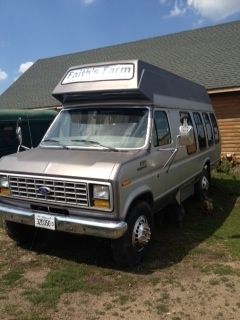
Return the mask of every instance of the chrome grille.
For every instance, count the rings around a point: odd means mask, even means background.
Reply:
[[[88,199],[87,184],[83,182],[66,180],[51,179],[35,177],[9,176],[9,180],[11,192],[13,197],[36,200],[53,203],[64,204],[76,206],[88,206]],[[39,187],[45,187],[49,189],[49,194],[44,195],[39,192]]]

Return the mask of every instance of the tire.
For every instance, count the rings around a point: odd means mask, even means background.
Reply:
[[[208,195],[211,183],[211,177],[209,167],[206,165],[203,169],[199,180],[196,185],[195,193],[198,199],[200,200],[204,200],[207,196]]]
[[[4,226],[7,234],[10,238],[19,243],[23,243],[22,244],[26,243],[31,242],[34,238],[35,231],[34,228],[28,225],[21,224],[14,222],[6,220],[4,222]]]
[[[152,237],[153,229],[152,211],[150,206],[145,202],[138,202],[131,208],[126,220],[128,228],[125,234],[120,238],[112,241],[112,251],[113,257],[118,266],[133,266],[139,264],[143,257]]]

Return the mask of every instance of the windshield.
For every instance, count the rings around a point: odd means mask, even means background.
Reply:
[[[41,143],[41,146],[48,147],[79,148],[97,148],[114,150],[123,149],[137,149],[142,147],[145,145],[146,141],[148,122],[148,116],[149,112],[146,107],[112,107],[96,107],[76,109],[66,109],[60,112],[60,113],[47,133]]]

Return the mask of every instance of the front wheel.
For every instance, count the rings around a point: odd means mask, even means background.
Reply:
[[[115,261],[118,265],[125,266],[130,266],[137,265],[142,259],[149,244],[151,240],[153,231],[152,212],[151,207],[145,202],[138,202],[130,211],[128,215],[127,220],[128,228],[125,234],[120,238],[112,241],[112,249],[113,257]]]

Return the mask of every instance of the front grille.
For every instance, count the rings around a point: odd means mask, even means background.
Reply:
[[[9,176],[9,181],[10,185],[11,193],[13,197],[43,201],[45,202],[62,204],[76,206],[85,207],[89,205],[88,199],[87,184],[83,182],[79,181],[73,181],[54,179],[35,177]],[[42,187],[47,188],[49,192],[47,195],[41,194],[39,188],[41,189]]]

